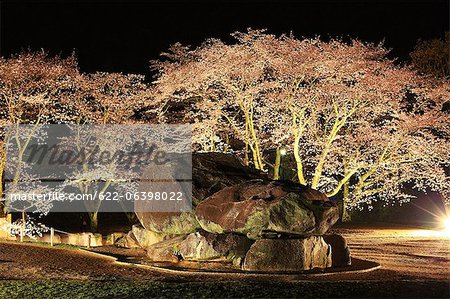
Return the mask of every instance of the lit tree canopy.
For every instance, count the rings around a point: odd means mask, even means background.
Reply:
[[[135,75],[125,75],[118,73],[106,73],[84,74],[79,72],[76,61],[73,56],[65,59],[48,57],[46,53],[24,53],[8,59],[0,58],[0,111],[2,126],[14,123],[32,123],[38,121],[42,123],[121,123],[130,121],[135,109],[139,107],[143,100],[142,93],[148,88],[143,82],[143,76]]]
[[[440,78],[450,78],[450,57],[449,53],[450,47],[450,33],[447,31],[443,39],[419,40],[418,41],[414,49],[410,54],[413,65],[419,72]]]
[[[52,58],[43,52],[39,53],[23,53],[8,59],[0,58],[0,124],[2,129],[7,125],[31,124],[38,128],[43,124],[88,124],[133,123],[139,121],[132,117],[138,109],[142,106],[146,98],[145,94],[148,87],[143,82],[143,76],[135,75],[126,75],[118,73],[106,73],[84,74],[79,71],[74,56],[64,59],[57,57]],[[13,189],[18,181],[33,181],[23,172],[23,167],[19,158],[14,168],[14,181],[8,186]],[[19,151],[18,158],[23,154],[32,135],[30,129],[31,135],[13,139]],[[5,160],[4,138],[3,133],[0,138],[0,156],[1,160],[0,169],[0,176],[3,171]],[[34,187],[30,182],[27,186],[29,193]],[[42,209],[45,214],[49,209]],[[4,191],[0,189],[0,194]]]
[[[173,45],[160,61],[152,61],[152,68],[158,72],[150,90],[141,76],[103,73],[80,74],[73,56],[66,59],[50,58],[43,53],[22,54],[12,58],[0,60],[0,112],[2,125],[25,123],[124,123],[147,122],[193,123],[194,150],[235,152],[242,155],[246,163],[264,171],[273,165],[268,161],[272,150],[285,148],[296,162],[297,180],[302,184],[307,184],[332,196],[343,194],[348,207],[380,198],[406,200],[403,185],[412,183],[416,188],[449,191],[449,180],[445,173],[449,163],[449,107],[450,90],[448,81],[420,77],[410,67],[400,66],[386,57],[388,51],[380,45],[366,44],[355,40],[349,43],[336,40],[325,42],[318,39],[298,39],[290,35],[274,36],[259,30],[250,30],[246,33],[234,33],[235,42],[230,44],[212,38],[194,49],[177,44]]]
[[[154,97],[160,122],[182,121],[194,123],[194,140],[203,151],[232,150],[243,153],[245,161],[259,169],[266,170],[266,155],[269,150],[284,147],[292,154],[296,162],[298,181],[333,196],[341,192],[350,207],[379,198],[406,200],[403,186],[407,183],[421,189],[448,190],[449,182],[444,170],[449,165],[449,114],[444,112],[445,102],[450,99],[449,82],[431,81],[419,76],[409,67],[399,66],[386,57],[388,51],[380,45],[367,44],[354,40],[349,44],[335,39],[325,43],[318,39],[298,39],[291,35],[275,36],[260,30],[250,30],[246,33],[234,33],[235,43],[227,44],[213,38],[194,49],[177,44],[173,45],[160,61],[152,61],[152,67],[158,71],[155,82]],[[173,106],[187,106],[182,117],[177,114],[174,120]],[[242,147],[229,145],[231,139],[242,143]]]

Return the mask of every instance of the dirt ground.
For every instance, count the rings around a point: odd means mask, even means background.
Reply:
[[[386,290],[368,291],[368,295],[377,297],[380,293],[389,296],[395,295],[399,288],[411,288],[410,292],[400,293],[400,296],[413,297],[449,297],[450,277],[450,237],[424,230],[398,229],[366,229],[342,229],[336,230],[347,238],[353,257],[377,262],[381,264],[380,269],[364,273],[344,273],[319,276],[297,275],[214,274],[198,273],[162,272],[143,267],[115,263],[111,258],[99,256],[81,250],[50,247],[43,245],[0,242],[0,280],[27,280],[110,281],[117,281],[179,283],[225,283],[234,281],[250,285],[274,283],[282,284],[299,283],[308,284],[333,283],[348,287],[350,291],[360,285],[366,285],[370,280],[370,286],[386,287]],[[129,256],[138,256],[144,253],[139,250],[127,250]],[[338,295],[348,297],[345,292]],[[430,289],[430,294],[423,290]],[[415,289],[422,290],[419,294]]]
[[[450,281],[450,234],[435,231],[407,229],[342,229],[337,232],[344,235],[347,239],[351,248],[352,256],[367,260],[375,261],[383,267],[370,275],[375,275],[388,271],[402,278],[415,279],[428,279]]]

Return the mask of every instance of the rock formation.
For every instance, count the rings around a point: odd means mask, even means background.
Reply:
[[[192,204],[194,209],[201,201],[225,187],[231,186],[254,179],[268,179],[264,174],[252,168],[243,165],[235,156],[218,153],[201,153],[192,155]],[[173,212],[136,212],[138,218],[143,227],[149,230],[164,234],[186,234],[195,232],[201,227],[197,221],[194,212],[185,212],[181,213]],[[148,204],[152,206],[153,202],[143,201],[138,201],[134,204],[143,205]],[[136,211],[146,211],[150,209],[140,207],[136,207]],[[161,171],[167,171],[165,168]]]
[[[137,214],[142,226],[134,226],[129,244],[134,240],[147,250],[150,260],[176,262],[184,260],[196,261],[221,260],[228,261],[242,270],[260,272],[296,272],[318,268],[346,266],[351,262],[349,249],[344,238],[338,235],[325,235],[336,222],[339,214],[337,206],[322,193],[304,186],[288,181],[271,181],[264,174],[243,165],[234,156],[217,153],[193,154],[193,212],[175,213],[164,213],[142,212]]]

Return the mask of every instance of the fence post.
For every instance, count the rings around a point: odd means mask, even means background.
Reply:
[[[24,240],[25,231],[26,223],[26,219],[25,210],[22,210],[22,222],[20,238],[20,242],[23,242]]]
[[[91,236],[89,233],[88,238],[88,246],[87,247],[88,249],[91,248]]]
[[[54,246],[54,228],[52,228],[54,227],[50,228],[50,242],[51,246]]]
[[[24,227],[22,224],[20,231],[20,242],[23,242],[24,240]]]

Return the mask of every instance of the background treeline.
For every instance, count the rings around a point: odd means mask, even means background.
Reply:
[[[413,65],[400,65],[388,58],[388,51],[381,45],[366,44],[356,40],[347,43],[339,40],[299,39],[291,35],[275,36],[260,30],[250,30],[244,33],[233,33],[234,42],[226,43],[211,38],[196,48],[175,44],[159,60],[149,63],[156,74],[149,84],[143,76],[117,73],[84,74],[79,71],[75,57],[50,57],[43,52],[18,54],[10,58],[0,58],[0,127],[18,124],[65,123],[88,124],[188,123],[193,125],[193,151],[221,151],[236,154],[248,165],[271,173],[274,179],[290,179],[320,190],[342,202],[343,211],[373,206],[407,202],[412,196],[410,189],[441,191],[445,197],[449,187],[448,169],[449,161],[449,108],[450,104],[448,40],[420,41],[411,55]],[[2,137],[1,168],[5,162],[4,141]]]

